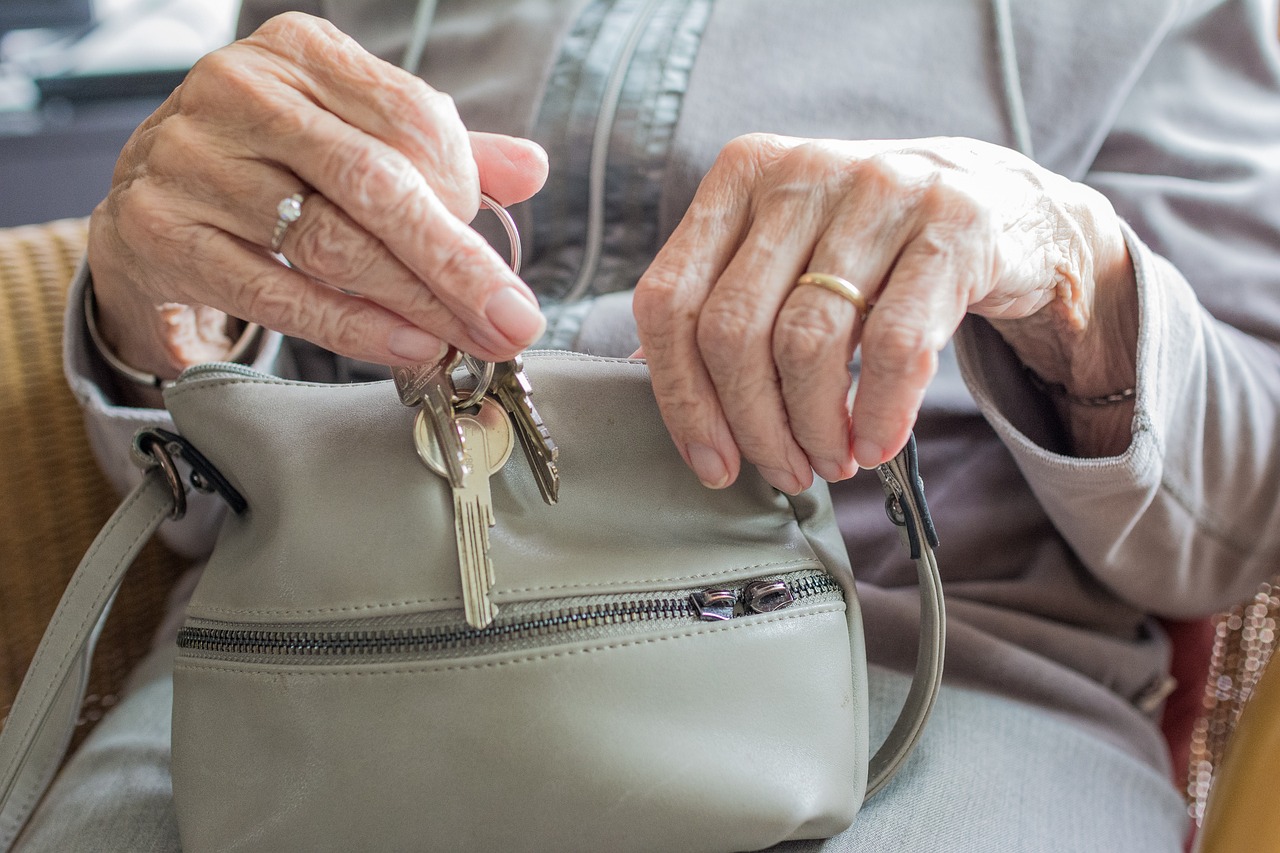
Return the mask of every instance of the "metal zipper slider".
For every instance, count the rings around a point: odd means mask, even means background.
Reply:
[[[702,621],[723,621],[747,614],[760,614],[772,612],[790,605],[796,600],[796,596],[784,580],[775,578],[749,582],[740,590],[725,588],[713,588],[691,593],[688,599]]]
[[[742,592],[743,604],[745,609],[757,614],[773,612],[788,606],[795,601],[795,596],[784,580],[778,579],[754,581],[746,585]]]
[[[739,614],[738,603],[739,605],[738,591],[731,589],[708,589],[691,593],[689,599],[699,618],[704,621],[724,621],[732,619]]]

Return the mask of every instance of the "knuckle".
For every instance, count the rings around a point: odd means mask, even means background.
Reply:
[[[868,325],[864,341],[863,373],[870,378],[888,381],[903,381],[922,385],[932,376],[937,364],[937,353],[931,345],[929,333],[918,325],[899,321],[886,315],[876,318],[879,322]]]
[[[297,317],[302,310],[302,299],[282,299],[272,286],[273,282],[271,275],[264,267],[228,282],[228,297],[232,306],[244,319],[262,324],[289,334],[301,332]]]
[[[435,329],[449,327],[451,323],[452,317],[436,295],[427,285],[416,281],[395,290],[396,297],[404,301],[393,306],[397,313],[425,328]],[[462,333],[463,328],[450,329],[455,333]]]
[[[243,123],[260,127],[267,133],[290,138],[305,129],[304,111],[281,101],[280,85],[270,85],[272,75],[252,52],[237,43],[203,56],[190,71],[177,93],[177,111],[181,114],[206,120],[218,126],[225,125],[229,117],[237,125]]]
[[[269,43],[289,47],[307,46],[318,41],[329,42],[341,34],[333,25],[326,20],[297,11],[286,11],[271,18],[260,25],[253,35]]]
[[[483,280],[489,267],[488,262],[487,246],[471,241],[460,240],[443,249],[430,273],[432,281],[446,288],[466,292],[457,283]],[[476,291],[476,297],[481,295]]]
[[[844,165],[843,176],[847,184],[858,188],[860,192],[882,199],[901,197],[910,193],[910,183],[907,178],[896,166],[889,155],[885,153],[878,153],[865,159],[848,162]]]
[[[366,350],[371,337],[369,324],[361,312],[339,310],[335,309],[328,312],[327,321],[323,327],[326,333],[325,346],[341,354],[356,355]]]
[[[274,109],[262,103],[258,109],[261,93],[256,91],[252,93],[246,93],[241,102],[250,108],[264,136],[279,139],[286,142],[304,137],[311,131],[313,124],[310,111],[291,109]]]
[[[711,367],[723,370],[745,363],[750,354],[758,348],[760,333],[757,318],[750,313],[749,308],[744,302],[725,299],[714,299],[708,301],[698,319],[696,330],[696,341],[706,363]]]
[[[224,80],[234,80],[240,75],[241,65],[235,58],[236,50],[232,47],[225,47],[206,54],[196,61],[186,76],[183,83],[185,97],[198,93],[204,94]]]
[[[401,95],[423,112],[435,118],[437,122],[448,121],[453,123],[461,120],[454,98],[447,93],[434,89],[416,76],[406,75],[401,84]]]
[[[949,222],[953,227],[974,230],[985,227],[987,221],[986,206],[980,202],[982,191],[970,186],[971,182],[962,176],[948,173],[934,173],[921,190],[921,206],[931,220]]]
[[[206,105],[228,103],[251,106],[262,101],[262,81],[256,63],[246,61],[245,50],[234,44],[207,54],[196,62],[182,84],[180,101],[183,111],[194,114],[208,108]]]
[[[144,156],[145,166],[140,170],[154,175],[175,175],[190,174],[193,169],[200,169],[204,164],[203,160],[196,160],[193,165],[192,152],[205,148],[198,134],[188,121],[180,115],[173,115],[145,132],[145,139],[139,139],[138,143],[147,148]]]
[[[774,329],[773,348],[775,361],[781,370],[791,373],[800,372],[828,359],[837,343],[847,330],[837,319],[835,311],[825,310],[815,305],[790,306],[780,313]]]
[[[738,136],[726,143],[719,153],[712,167],[713,171],[726,171],[736,174],[755,173],[759,171],[763,160],[774,148],[776,137],[768,133],[756,132]]]
[[[677,438],[681,435],[696,431],[694,426],[699,418],[698,413],[706,404],[691,373],[683,369],[662,369],[661,361],[656,361],[651,358],[652,369],[651,373],[654,393],[666,421]]]
[[[297,224],[305,226],[294,231],[294,252],[298,263],[315,277],[327,283],[349,285],[358,282],[370,275],[377,262],[380,246],[372,237],[335,210],[323,207],[319,213]]]
[[[639,281],[633,294],[633,311],[641,337],[652,335],[665,337],[673,331],[681,291],[679,279],[665,268],[652,267]]]
[[[328,164],[332,174],[340,174],[357,206],[364,210],[374,211],[381,210],[394,216],[405,213],[404,205],[412,203],[416,192],[423,190],[421,175],[405,157],[392,149],[379,146],[338,144],[331,149]]]
[[[336,309],[332,300],[314,298],[309,294],[299,294],[295,288],[280,286],[280,279],[270,270],[264,269],[240,280],[230,297],[235,308],[243,313],[244,317],[293,336],[301,337],[319,345],[332,348],[344,334],[349,334],[349,319]]]
[[[779,160],[780,168],[794,180],[823,181],[839,174],[843,171],[847,158],[838,152],[828,143],[820,141],[807,141],[788,150]]]
[[[126,243],[136,247],[169,241],[174,230],[175,220],[170,204],[160,192],[154,181],[147,179],[133,181],[117,192],[114,206],[117,230]]]

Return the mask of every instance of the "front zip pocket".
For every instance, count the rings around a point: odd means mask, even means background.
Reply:
[[[197,618],[190,619],[178,635],[178,648],[188,657],[260,663],[331,664],[344,659],[416,660],[480,655],[618,635],[643,628],[665,628],[765,614],[802,605],[816,606],[842,601],[841,587],[830,575],[817,569],[719,587],[601,596],[582,596],[505,605],[495,622],[480,630],[469,627],[456,610],[409,615],[295,625],[234,623]]]

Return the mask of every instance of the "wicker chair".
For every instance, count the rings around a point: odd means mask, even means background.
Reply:
[[[67,220],[43,225],[0,230],[0,349],[4,361],[0,390],[0,490],[6,511],[0,519],[0,717],[4,716],[70,574],[117,501],[90,454],[78,407],[62,376],[61,338],[66,288],[85,246],[87,229],[85,220]],[[1271,744],[1271,752],[1260,756],[1249,743],[1234,742],[1221,785],[1231,795],[1214,797],[1202,837],[1203,852],[1280,849],[1280,830],[1271,817],[1280,803],[1280,788],[1267,779],[1280,753],[1280,728],[1270,723],[1280,716],[1280,670],[1259,686],[1258,682],[1275,641],[1280,590],[1265,586],[1254,600],[1216,618],[1212,624],[1214,652],[1192,735],[1186,773],[1189,810],[1197,819],[1204,816],[1209,785],[1245,702],[1256,691],[1255,710],[1238,726],[1241,733]],[[147,651],[172,581],[185,564],[154,541],[147,547],[121,589],[97,650],[93,675],[81,718],[81,737],[112,703],[130,670]],[[1273,846],[1236,812],[1246,808],[1271,835]]]
[[[45,627],[75,566],[119,500],[99,470],[88,446],[78,405],[63,380],[61,344],[67,285],[84,250],[87,230],[85,220],[66,220],[43,225],[0,230],[0,382],[0,493],[4,510],[0,517],[0,717],[5,716]],[[97,650],[93,675],[81,717],[82,724],[96,721],[113,702],[129,670],[149,648],[151,636],[162,614],[169,586],[183,563],[154,541],[147,547],[121,589]]]

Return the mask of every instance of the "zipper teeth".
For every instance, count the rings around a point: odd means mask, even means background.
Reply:
[[[277,377],[271,376],[244,364],[227,362],[208,362],[198,364],[186,369],[179,378],[184,381],[190,379],[194,379],[208,374],[217,375],[231,375],[254,378],[280,379]]]
[[[179,631],[177,644],[180,649],[217,654],[326,657],[346,655],[387,654],[449,651],[506,641],[544,637],[578,630],[665,620],[696,619],[699,613],[686,596],[593,604],[561,609],[544,615],[508,623],[496,623],[479,630],[455,624],[440,626],[358,630],[283,631],[264,629],[185,627]],[[792,578],[786,582],[796,601],[839,590],[838,582],[824,573]]]

